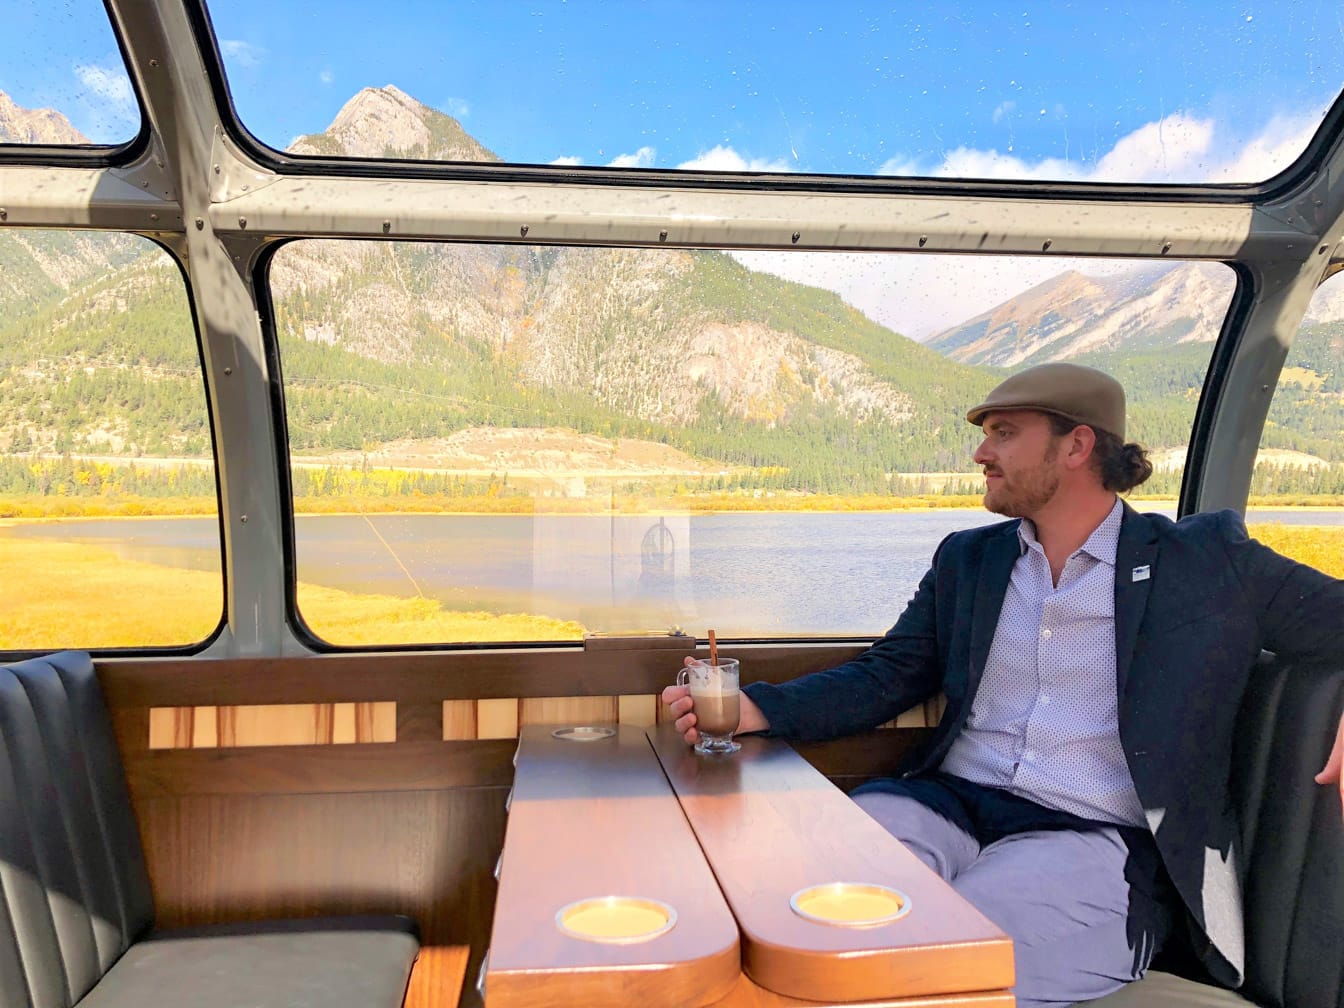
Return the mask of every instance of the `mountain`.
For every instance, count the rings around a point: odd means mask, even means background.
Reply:
[[[364,88],[346,103],[325,132],[298,137],[288,149],[291,153],[311,155],[455,161],[500,161],[499,157],[485,148],[465,131],[458,120],[422,104],[389,84],[381,88]]]
[[[1216,265],[1163,264],[1102,278],[1064,273],[921,345],[866,318],[832,292],[750,270],[727,253],[695,250],[321,240],[302,240],[282,246],[271,261],[270,289],[291,450],[306,461],[367,459],[413,467],[506,466],[513,470],[554,471],[557,451],[595,458],[609,445],[613,472],[756,473],[772,488],[851,492],[891,490],[890,473],[966,471],[979,432],[959,419],[956,405],[977,402],[1010,366],[1047,359],[1073,358],[1113,371],[1129,388],[1134,435],[1154,447],[1184,445],[1230,287],[1230,272]],[[12,230],[0,236],[0,452],[53,451],[162,458],[205,455],[209,448],[190,313],[176,269],[158,247],[134,236]],[[390,87],[361,90],[344,106],[326,131],[296,139],[294,152],[498,161],[453,119]],[[1314,325],[1305,328],[1271,416],[1265,443],[1344,462],[1344,328],[1336,302],[1322,298]]]
[[[1015,367],[1125,348],[1127,352],[1216,340],[1236,280],[1229,269],[1218,264],[1183,263],[1131,271],[1114,277],[1090,277],[1075,271],[1064,272],[964,323],[935,335],[927,345],[963,363]]]
[[[7,94],[0,92],[0,143],[14,143],[44,145],[87,145],[90,141],[76,130],[64,115],[52,109],[25,109],[15,104]]]

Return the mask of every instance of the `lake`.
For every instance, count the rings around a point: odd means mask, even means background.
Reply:
[[[434,597],[451,609],[533,613],[582,622],[587,629],[614,632],[668,629],[676,625],[701,636],[710,625],[725,637],[812,635],[871,636],[884,632],[904,609],[940,540],[952,531],[999,520],[981,509],[840,514],[780,513],[648,516],[479,516],[433,515],[303,516],[296,521],[299,580],[353,592]],[[126,559],[201,570],[218,570],[219,530],[214,518],[140,518],[49,522],[0,527],[0,535],[46,538],[108,547]],[[1325,510],[1252,510],[1249,521],[1317,525],[1344,525],[1344,509]]]

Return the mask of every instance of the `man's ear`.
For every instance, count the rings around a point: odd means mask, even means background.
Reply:
[[[1079,469],[1089,464],[1096,444],[1096,432],[1088,425],[1078,425],[1067,435],[1064,459],[1066,467],[1070,469]]]

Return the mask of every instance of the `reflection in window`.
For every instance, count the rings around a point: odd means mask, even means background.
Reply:
[[[1336,7],[1330,5],[1259,5],[1253,13],[1223,5],[1151,3],[1122,11],[1102,5],[881,5],[783,0],[768,5],[691,0],[642,4],[578,0],[565,3],[337,4],[312,2],[219,4],[212,14],[229,85],[243,124],[267,145],[304,154],[693,170],[1140,182],[1251,182],[1269,178],[1302,152],[1344,80]]]
[[[181,274],[162,248],[130,235],[10,230],[0,237],[0,507],[0,649],[104,648],[190,645],[210,636],[220,621],[223,604],[220,545],[212,445],[197,344]]]
[[[6,54],[0,65],[0,144],[31,144],[66,146],[123,144],[136,137],[141,127],[140,109],[103,5],[95,0],[58,4],[35,0],[22,0],[5,6]]]
[[[1337,275],[1317,289],[1291,347],[1272,402],[1252,478],[1250,505],[1266,507],[1287,503],[1309,506],[1287,522],[1279,514],[1272,522],[1252,524],[1252,535],[1280,551],[1338,577],[1344,577],[1344,426],[1344,278]]]
[[[1168,460],[1149,490],[1176,495],[1180,461],[1210,353],[1234,286],[1231,271],[1217,264],[1000,260],[991,280],[981,263],[896,255],[781,254],[772,260],[717,252],[310,240],[285,245],[273,259],[271,282],[285,389],[301,617],[316,634],[335,644],[574,639],[587,633],[716,629],[725,636],[875,635],[892,624],[944,534],[995,518],[979,508],[982,483],[971,458],[980,433],[963,416],[1009,369],[1057,358],[1108,368],[1130,386],[1132,434]],[[857,277],[884,277],[882,291],[955,285],[953,305],[896,300],[860,308],[835,293]]]

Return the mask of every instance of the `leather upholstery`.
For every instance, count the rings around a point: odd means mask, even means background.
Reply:
[[[87,654],[65,653],[0,668],[0,927],[0,1002],[8,1008],[66,1008],[78,1001],[152,924],[152,901],[138,830],[131,809],[120,759],[91,659]]]
[[[1344,1008],[1344,946],[1339,937],[1344,915],[1344,828],[1337,789],[1316,785],[1312,779],[1324,764],[1344,707],[1344,668],[1296,666],[1268,660],[1253,671],[1238,720],[1232,782],[1241,824],[1246,940],[1246,980],[1237,994],[1156,972],[1117,993],[1090,1003],[1093,1008],[1128,1008],[1141,1005],[1162,1008],[1197,1008],[1252,1003],[1270,1008]]]
[[[414,923],[407,917],[385,916],[253,922],[152,933],[153,904],[140,839],[108,713],[88,654],[70,652],[0,668],[0,1008],[283,1008],[394,1008],[402,1004],[418,947]]]

